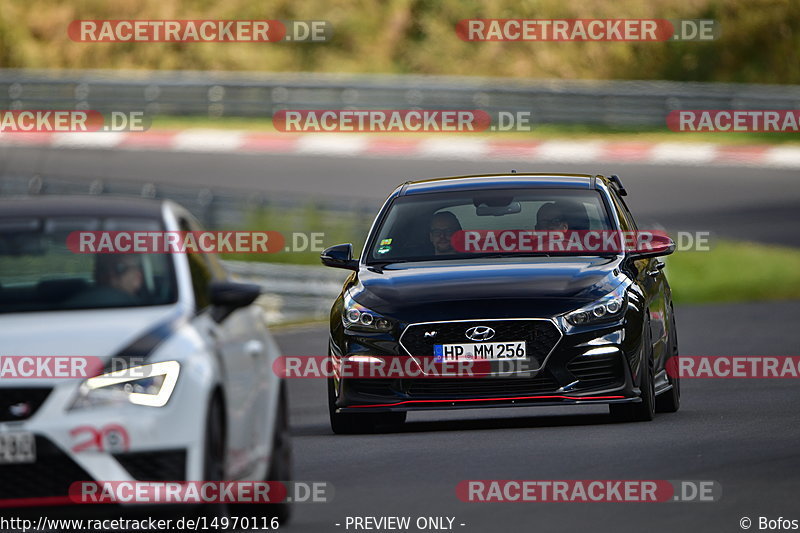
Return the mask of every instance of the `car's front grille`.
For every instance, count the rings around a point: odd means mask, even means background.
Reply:
[[[349,390],[359,394],[367,394],[385,396],[395,394],[390,383],[394,380],[387,379],[375,378],[373,379],[348,379],[345,381]]]
[[[0,387],[0,422],[17,421],[28,419],[40,408],[51,392],[53,388],[45,387]]]
[[[525,341],[528,358],[537,363],[535,367],[541,367],[545,359],[559,341],[562,334],[550,320],[535,319],[501,320],[477,320],[473,321],[412,324],[405,330],[400,339],[401,346],[411,355],[417,357],[433,356],[435,344],[455,344],[476,342],[466,337],[466,331],[475,326],[488,326],[495,330],[495,335],[487,342]]]
[[[141,481],[184,481],[186,476],[186,450],[178,450],[139,452],[114,454],[114,458],[127,470],[134,479]]]
[[[58,497],[68,496],[70,486],[73,482],[82,481],[92,481],[91,477],[54,444],[44,437],[35,436],[37,458],[35,463],[27,464],[10,464],[0,465],[0,499],[12,499]]]
[[[426,378],[404,381],[405,390],[409,396],[423,398],[443,398],[476,397],[497,398],[513,396],[528,396],[533,395],[555,393],[559,386],[548,372],[544,371],[534,378],[522,377],[500,378],[495,377],[473,378],[464,379],[460,378]]]
[[[618,353],[589,356],[579,356],[570,361],[567,366],[567,370],[573,374],[580,382],[579,388],[595,387],[615,384],[621,382],[624,377],[621,357],[621,353],[617,352]]]

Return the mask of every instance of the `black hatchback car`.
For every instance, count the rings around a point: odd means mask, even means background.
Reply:
[[[369,431],[383,424],[402,424],[408,411],[420,410],[575,404],[608,404],[613,415],[622,420],[652,420],[656,411],[677,412],[680,402],[679,381],[666,372],[667,361],[679,351],[670,289],[659,257],[673,252],[674,244],[667,236],[645,248],[630,245],[610,246],[600,244],[604,236],[640,233],[623,199],[627,192],[617,176],[513,173],[432,179],[405,183],[392,192],[373,222],[361,259],[353,259],[352,244],[335,245],[321,254],[324,265],[352,270],[331,310],[329,354],[335,372],[328,384],[331,427],[336,434]],[[390,375],[341,372],[347,362],[379,366],[389,361],[413,364],[418,371]],[[578,247],[554,244],[553,235],[577,237]],[[436,371],[447,363],[476,365],[461,367]]]

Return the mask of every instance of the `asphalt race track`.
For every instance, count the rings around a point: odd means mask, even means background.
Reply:
[[[291,531],[345,531],[346,516],[454,516],[456,532],[668,531],[741,531],[738,520],[747,515],[758,529],[758,516],[800,518],[796,484],[791,474],[800,471],[799,381],[788,379],[683,380],[683,406],[677,414],[662,414],[650,423],[613,423],[605,407],[533,408],[414,413],[400,432],[359,436],[333,436],[328,425],[324,381],[307,379],[289,383],[296,480],[331,482],[335,488],[334,503],[296,505]],[[96,150],[50,150],[1,147],[0,172],[11,174],[136,180],[200,186],[219,186],[321,197],[351,194],[377,206],[393,187],[409,178],[511,170],[619,173],[627,186],[634,215],[672,229],[711,231],[713,236],[800,246],[800,182],[797,170],[581,163],[575,165],[512,161],[467,161],[380,159],[307,156],[148,153]],[[628,479],[715,480],[722,485],[722,500],[714,503],[463,503],[454,495],[457,482],[471,479]],[[682,355],[800,355],[799,302],[683,306],[676,309]],[[324,355],[328,335],[323,325],[280,331],[276,336],[285,355]]]
[[[800,181],[797,169],[768,169],[737,167],[704,167],[580,162],[575,164],[539,163],[535,161],[510,161],[420,160],[382,158],[224,153],[207,154],[85,149],[54,149],[0,146],[0,174],[113,180],[117,179],[207,187],[238,188],[270,194],[293,193],[319,198],[351,196],[373,203],[375,211],[394,187],[410,179],[463,174],[506,172],[514,168],[521,172],[591,172],[620,175],[629,192],[631,209],[640,222],[658,223],[670,230],[712,231],[712,236],[800,246]]]
[[[654,421],[643,423],[614,423],[604,407],[513,408],[411,413],[405,427],[397,433],[337,437],[331,433],[327,418],[325,384],[321,379],[295,379],[290,382],[291,419],[294,438],[295,476],[298,480],[330,481],[336,489],[333,503],[296,505],[291,531],[344,531],[346,516],[452,516],[457,532],[666,531],[740,532],[739,519],[748,515],[756,531],[758,516],[798,518],[797,485],[788,473],[800,471],[798,408],[800,383],[792,379],[699,379],[682,381],[683,406],[677,414],[659,414]],[[719,502],[695,503],[467,503],[456,499],[455,486],[467,479],[633,479],[716,480],[723,486]],[[692,306],[676,308],[682,355],[794,355],[800,345],[800,332],[791,324],[800,312],[800,302]],[[324,355],[328,336],[324,326],[283,331],[276,337],[285,355]]]

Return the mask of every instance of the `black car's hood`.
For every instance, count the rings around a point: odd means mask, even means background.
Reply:
[[[568,311],[599,298],[611,291],[624,279],[619,268],[620,258],[585,257],[522,258],[444,261],[394,264],[382,269],[362,268],[351,294],[361,304],[375,311],[404,320],[404,314],[414,321],[433,319],[515,316],[521,314],[529,316],[550,316]]]

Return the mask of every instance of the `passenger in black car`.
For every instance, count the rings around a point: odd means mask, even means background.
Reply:
[[[547,231],[590,230],[589,219],[585,209],[580,203],[561,200],[543,204],[538,210],[535,230],[540,231]]]
[[[537,212],[535,231],[568,231],[569,225],[560,209],[555,202],[550,202],[542,205]]]
[[[454,234],[462,229],[461,225],[457,217],[451,211],[442,211],[434,214],[431,220],[429,235],[430,241],[434,248],[435,255],[443,255],[456,253],[456,250],[452,247],[451,239]]]

